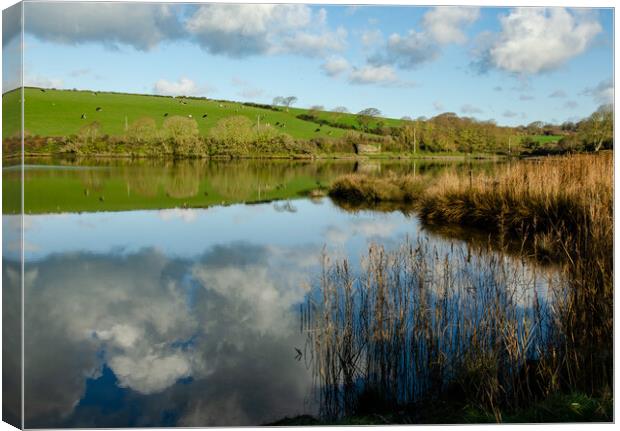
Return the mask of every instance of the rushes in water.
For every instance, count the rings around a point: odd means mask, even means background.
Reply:
[[[332,264],[325,255],[320,287],[309,296],[304,315],[313,317],[305,322],[323,416],[332,418],[368,412],[369,408],[395,409],[400,406],[441,396],[450,391],[464,394],[473,403],[498,414],[499,408],[508,405],[517,407],[534,394],[549,390],[541,381],[527,387],[525,381],[533,381],[535,370],[525,371],[529,360],[537,364],[545,349],[545,328],[553,321],[545,286],[558,281],[534,274],[524,265],[507,258],[470,250],[466,254],[452,249],[443,255],[423,240],[414,244],[407,242],[391,253],[376,245],[371,245],[363,262],[361,275],[357,278],[346,260]]]

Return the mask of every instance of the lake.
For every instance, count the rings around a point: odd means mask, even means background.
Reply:
[[[399,211],[345,210],[320,193],[337,176],[352,172],[405,172],[431,176],[453,169],[492,169],[492,165],[394,161],[218,161],[174,162],[112,160],[84,161],[30,159],[25,169],[24,265],[25,335],[25,427],[90,427],[258,425],[301,414],[316,415],[320,408],[307,345],[307,336],[300,322],[300,308],[321,276],[321,255],[326,254],[334,260],[349,258],[357,272],[371,242],[393,250],[405,240],[425,242],[434,252],[467,255],[471,246],[467,233],[454,237],[424,227],[413,213]],[[19,168],[4,167],[3,176],[5,249],[3,283],[10,287],[19,265],[19,207],[13,203],[18,194]],[[538,291],[544,291],[544,280],[526,263],[501,255],[502,260]],[[4,300],[20,303],[14,296]]]

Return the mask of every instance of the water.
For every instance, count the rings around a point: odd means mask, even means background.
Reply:
[[[445,165],[398,163],[362,166],[353,162],[186,162],[181,164],[112,162],[87,163],[57,162],[36,163],[26,168],[25,241],[25,427],[91,427],[257,425],[300,414],[317,414],[318,408],[298,311],[310,287],[319,281],[321,252],[357,263],[372,241],[393,248],[407,238],[427,237],[438,249],[464,248],[466,243],[429,233],[416,219],[401,212],[345,211],[326,198],[309,198],[308,192],[327,185],[337,175],[363,169],[438,174]],[[5,248],[5,268],[16,270],[17,249]],[[11,193],[12,169],[4,169],[5,196]],[[17,216],[3,216],[5,233],[18,221]]]

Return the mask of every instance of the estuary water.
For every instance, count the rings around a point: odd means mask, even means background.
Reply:
[[[488,165],[463,165],[411,162],[307,162],[273,161],[207,162],[33,161],[25,167],[24,267],[25,427],[92,427],[261,425],[286,417],[319,412],[305,335],[300,324],[300,305],[321,276],[321,257],[327,255],[334,260],[348,258],[357,269],[371,242],[395,249],[405,240],[423,240],[437,250],[468,250],[468,241],[429,232],[414,215],[399,211],[345,210],[320,193],[336,176],[357,171],[381,174],[391,171],[433,176],[447,169],[489,169]],[[7,286],[18,269],[18,255],[11,229],[20,222],[12,202],[18,171],[4,168],[5,211],[3,218],[5,241],[3,281]]]

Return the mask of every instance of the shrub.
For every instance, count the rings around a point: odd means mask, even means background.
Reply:
[[[204,146],[199,134],[198,125],[194,119],[178,116],[173,116],[166,119],[163,124],[163,131],[165,139],[171,145],[172,153],[175,157],[180,156],[198,157],[204,154]]]
[[[150,144],[157,140],[158,136],[158,132],[156,123],[154,119],[149,117],[142,117],[133,122],[128,128],[126,132],[126,142],[131,147],[135,147],[147,144]]]
[[[211,129],[209,135],[212,139],[211,144],[211,152],[214,154],[240,155],[249,153],[250,144],[254,138],[254,132],[252,128],[252,123],[246,116],[231,116],[219,120],[215,127]]]

